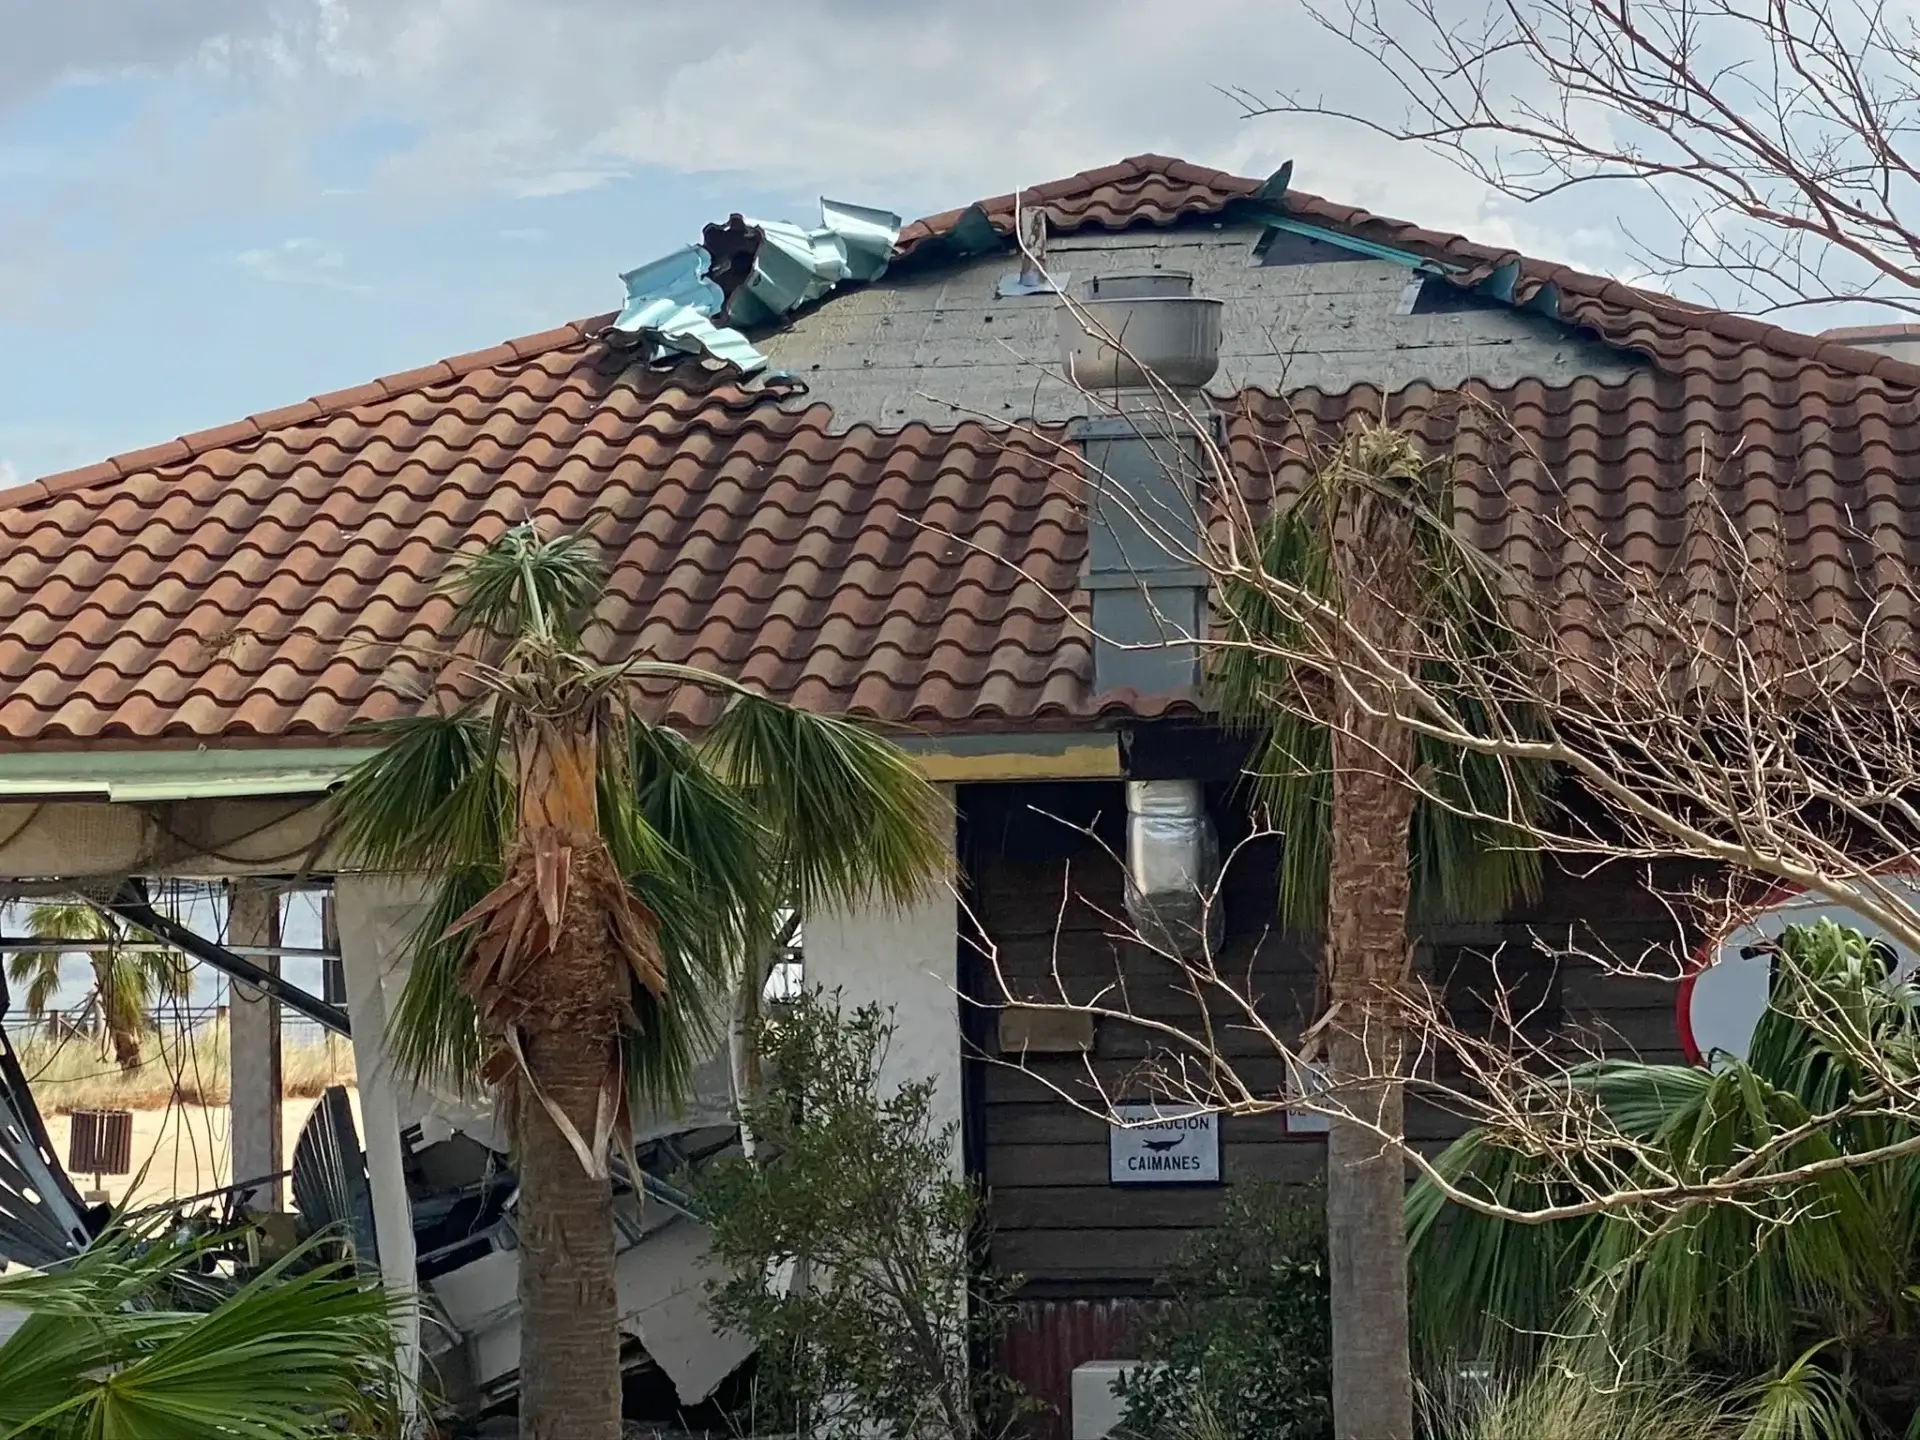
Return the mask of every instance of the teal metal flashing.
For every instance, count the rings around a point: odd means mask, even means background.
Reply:
[[[999,251],[1005,244],[1004,238],[993,225],[981,206],[977,202],[967,208],[944,239],[946,245],[956,257],[963,258]]]
[[[1514,304],[1515,289],[1521,273],[1518,261],[1508,261],[1498,267],[1475,288],[1479,293],[1509,304]]]
[[[1425,258],[1406,251],[1386,246],[1338,231],[1291,218],[1263,209],[1259,216],[1271,231],[1282,231],[1331,245],[1369,258],[1390,262],[1411,269],[1427,269],[1439,272],[1455,270],[1460,267],[1440,266]]]
[[[0,754],[0,802],[64,799],[134,803],[192,799],[243,798],[322,794],[339,782],[353,766],[379,752],[367,747],[315,747],[296,749],[220,749],[33,752]]]
[[[1269,232],[1280,230],[1439,277],[1455,274],[1466,268],[1424,258],[1411,253],[1292,218],[1283,212],[1294,164],[1290,159],[1273,172],[1250,197],[1257,218],[1265,222]],[[1522,271],[1519,261],[1504,262],[1474,288],[1476,293],[1560,321],[1558,288],[1549,282],[1522,303],[1514,299]],[[1255,248],[1264,248],[1265,235]]]
[[[1272,203],[1276,205],[1282,204],[1289,185],[1294,166],[1293,161],[1289,159],[1268,177],[1254,193],[1254,199]]]

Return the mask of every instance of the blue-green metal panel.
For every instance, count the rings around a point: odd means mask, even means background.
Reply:
[[[1414,269],[1431,266],[1435,263],[1409,252],[1382,245],[1332,229],[1269,213],[1263,217],[1268,228],[1302,236],[1329,244],[1369,258],[1381,260]]]
[[[749,277],[729,300],[710,276],[711,256],[703,246],[690,245],[623,275],[628,297],[612,328],[652,340],[662,350],[713,356],[752,374],[767,364],[740,328],[771,324],[807,304],[819,300],[844,281],[872,281],[883,274],[901,229],[901,217],[890,212],[822,199],[822,224],[809,229],[783,222],[751,222],[762,236]]]

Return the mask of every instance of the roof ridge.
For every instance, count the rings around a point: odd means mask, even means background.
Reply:
[[[1429,231],[1418,224],[1378,214],[1289,187],[1285,203],[1301,202],[1311,217],[1360,230],[1371,226],[1420,233],[1414,246],[1468,255],[1496,268],[1513,263],[1534,279],[1597,301],[1618,306],[1797,359],[1810,360],[1848,374],[1866,376],[1920,390],[1920,364],[1715,307],[1697,303],[1557,262],[1538,259],[1516,250],[1489,246],[1457,233]],[[1401,234],[1393,242],[1407,248],[1408,240]]]
[[[317,422],[364,404],[391,399],[501,365],[523,362],[590,339],[609,324],[617,312],[609,312],[498,342],[492,346],[390,374],[216,426],[190,432],[165,442],[119,453],[87,465],[58,472],[0,490],[0,511],[8,511],[81,490],[112,484],[142,471],[189,461],[211,450],[261,439],[273,431]]]
[[[1399,248],[1469,259],[1490,270],[1514,264],[1531,284],[1522,302],[1550,284],[1574,296],[1828,368],[1920,391],[1920,363],[1692,302],[1512,250],[1485,245],[1457,233],[1436,231],[1289,187],[1281,203],[1306,218],[1362,232],[1371,229],[1388,232],[1387,242]],[[607,312],[263,412],[0,490],[0,511],[9,511],[72,492],[111,484],[155,467],[182,464],[216,448],[250,443],[280,429],[311,424],[353,408],[459,379],[486,368],[524,361],[590,339],[615,317]],[[1106,165],[927,216],[903,227],[895,255],[902,260],[924,241],[952,232],[965,215],[1029,203],[1049,203],[1095,192],[1103,186],[1154,176],[1217,192],[1183,204],[1182,214],[1216,213],[1270,183],[1153,152],[1143,152]],[[1565,316],[1566,322],[1596,331],[1604,343],[1631,350],[1631,343],[1578,316]]]

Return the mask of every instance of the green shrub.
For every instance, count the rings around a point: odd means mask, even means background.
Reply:
[[[1230,1190],[1221,1223],[1187,1248],[1167,1274],[1168,1304],[1143,1322],[1136,1336],[1142,1358],[1156,1364],[1136,1370],[1122,1382],[1125,1430],[1155,1440],[1203,1431],[1222,1440],[1324,1440],[1332,1435],[1328,1290],[1323,1193],[1319,1190],[1255,1183]]]
[[[954,1126],[933,1123],[934,1081],[883,1084],[880,1072],[895,1030],[890,1013],[870,1004],[844,1013],[834,997],[815,989],[756,1028],[755,1040],[773,1076],[765,1096],[745,1106],[747,1123],[760,1140],[759,1156],[718,1166],[700,1182],[717,1273],[707,1291],[715,1320],[753,1338],[759,1353],[756,1424],[768,1419],[798,1434],[847,1440],[981,1440],[1025,1407],[1017,1390],[990,1369],[969,1366],[969,1351],[989,1348],[1005,1329],[1009,1280],[981,1277],[973,1268],[980,1198],[952,1169]]]

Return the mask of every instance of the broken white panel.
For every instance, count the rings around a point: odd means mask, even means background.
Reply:
[[[617,1258],[616,1278],[622,1329],[638,1340],[674,1384],[679,1401],[688,1406],[704,1400],[753,1352],[752,1343],[736,1332],[721,1332],[714,1327],[705,1306],[709,1236],[705,1226],[683,1221],[666,1226]]]
[[[704,1304],[709,1244],[706,1228],[677,1218],[621,1252],[616,1260],[616,1283],[621,1329],[642,1343],[650,1356],[673,1382],[681,1404],[692,1405],[704,1399],[753,1352],[751,1342],[736,1333],[715,1330]],[[517,1251],[497,1250],[456,1271],[434,1278],[428,1285],[450,1322],[466,1336],[474,1381],[482,1387],[491,1387],[518,1370],[520,1354],[520,1317],[517,1299]]]
[[[652,1106],[639,1111],[635,1116],[633,1142],[636,1147],[660,1138],[712,1127],[731,1126],[734,1122],[729,1051],[723,1039],[717,1044],[714,1052],[694,1070],[687,1093],[679,1105]]]

